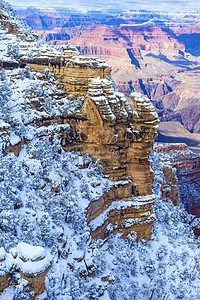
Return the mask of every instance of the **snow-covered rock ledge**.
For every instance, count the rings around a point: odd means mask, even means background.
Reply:
[[[52,258],[51,254],[46,251],[43,247],[38,246],[34,246],[24,243],[19,243],[16,247],[11,249],[9,254],[5,252],[4,248],[0,248],[0,293],[10,285],[12,285],[12,275],[18,276],[20,275],[22,280],[27,280],[30,291],[33,291],[35,297],[41,294],[45,291],[45,278],[51,266]]]

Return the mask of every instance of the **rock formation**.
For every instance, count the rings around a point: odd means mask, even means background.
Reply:
[[[77,50],[72,46],[52,47],[22,31],[13,17],[12,23],[15,34],[11,31],[7,34],[5,29],[1,29],[2,41],[0,52],[1,63],[0,78],[0,94],[1,98],[0,115],[0,138],[1,152],[0,169],[1,193],[0,217],[1,243],[5,250],[0,249],[0,287],[4,298],[11,292],[16,299],[34,298],[97,299],[106,297],[113,299],[154,297],[161,299],[163,294],[170,298],[171,294],[166,291],[153,289],[158,283],[159,287],[169,281],[169,286],[179,286],[185,267],[184,260],[195,250],[186,270],[190,270],[198,254],[198,245],[192,242],[189,227],[180,220],[185,211],[179,207],[175,208],[170,202],[165,203],[170,197],[176,205],[177,188],[175,172],[171,163],[163,160],[163,171],[155,167],[155,184],[161,178],[157,190],[153,188],[153,174],[149,157],[158,127],[158,117],[152,104],[148,98],[139,93],[132,93],[128,102],[123,94],[119,93],[110,75],[112,70],[102,59],[79,57]],[[154,239],[151,243],[136,243],[135,239],[151,239],[151,229],[156,216]],[[160,282],[161,261],[166,261],[163,271],[169,275]],[[189,293],[196,284],[186,286],[185,291]],[[172,269],[168,268],[180,255],[180,258]],[[127,293],[114,293],[122,287]],[[187,281],[191,284],[190,272]],[[44,248],[32,246],[41,244]],[[25,240],[29,245],[20,242]],[[174,292],[172,296],[181,294]],[[177,276],[173,277],[174,269]]]
[[[132,196],[138,197],[152,195],[153,174],[150,170],[148,158],[152,148],[152,143],[156,136],[158,120],[154,109],[148,98],[144,97],[140,94],[136,93],[131,94],[132,104],[136,109],[132,112],[123,94],[114,91],[113,82],[105,78],[110,76],[110,69],[106,64],[99,60],[80,57],[74,57],[60,70],[52,66],[51,70],[65,85],[66,91],[76,97],[84,94],[84,100],[77,115],[65,120],[71,127],[71,131],[61,135],[61,142],[64,149],[68,151],[79,151],[82,153],[88,153],[96,159],[100,159],[104,168],[104,172],[111,179],[116,182],[116,186],[109,193],[98,200],[91,203],[88,209],[88,219],[92,224],[93,236],[104,238],[107,233],[107,225],[113,223],[116,232],[121,230],[125,235],[134,230],[138,233],[138,238],[144,236],[149,238],[153,221],[152,214],[152,207],[154,200],[154,196],[146,197],[146,204],[141,198],[142,202],[138,201],[133,206],[131,203]],[[125,225],[126,219],[132,216],[137,219],[141,219],[142,226],[138,224]],[[97,226],[93,224],[97,217],[106,219],[102,224],[97,222]],[[112,201],[123,201],[130,201],[119,204],[119,209],[116,208]],[[128,205],[130,208],[122,209],[123,205]],[[37,69],[39,65],[30,65]]]
[[[69,38],[71,44],[77,47],[81,54],[99,56],[112,66],[112,75],[119,87],[119,91],[128,94],[133,91],[144,93],[153,101],[159,115],[161,121],[177,121],[184,125],[186,129],[192,132],[200,133],[199,113],[199,14],[194,12],[176,13],[163,12],[131,11],[122,14],[116,17],[101,20],[94,25],[93,19],[88,19],[84,21],[85,16],[79,16],[80,22],[74,20],[72,23],[77,27],[71,27],[70,32],[68,27],[62,27],[38,32],[38,35],[56,45],[68,43],[67,39]]]
[[[99,55],[101,58],[106,59],[107,63],[113,67],[112,76],[117,83],[120,91],[128,94],[132,91],[141,92],[148,96],[154,102],[155,106],[158,110],[161,121],[179,121],[191,132],[199,132],[199,69],[199,61],[197,57],[197,51],[193,48],[195,56],[192,57],[188,52],[193,54],[191,45],[198,44],[198,26],[195,33],[191,33],[190,40],[187,34],[176,36],[173,31],[166,28],[149,25],[144,25],[138,26],[129,24],[127,25],[121,25],[117,28],[113,29],[105,27],[98,27],[91,32],[73,37],[70,41],[71,44],[77,46],[81,54],[94,55]],[[182,40],[184,36],[188,43],[187,50]]]
[[[38,246],[34,246],[24,243],[19,243],[16,247],[11,249],[8,255],[3,248],[0,248],[0,294],[9,286],[15,283],[14,274],[19,273],[22,278],[28,281],[28,287],[30,292],[34,292],[30,299],[35,299],[45,291],[45,278],[51,267],[51,255],[43,248]]]
[[[175,183],[175,186],[178,186],[180,200],[184,205],[187,210],[190,214],[194,215],[194,219],[198,221],[194,226],[194,220],[190,223],[196,235],[199,236],[199,232],[200,204],[200,162],[200,158],[199,154],[192,151],[188,148],[186,144],[163,144],[159,146],[159,143],[155,148],[157,152],[166,154],[167,152],[171,156],[173,168],[176,170],[176,174],[179,182],[176,182],[171,178],[170,181]],[[172,194],[169,199],[177,199]],[[170,186],[174,186],[170,184]]]
[[[115,92],[112,81],[108,80],[111,71],[110,67],[100,60],[76,56],[71,58],[67,61],[65,66],[58,68],[54,66],[50,68],[57,78],[64,83],[66,91],[76,97],[81,95],[85,97],[76,116],[72,115],[70,120],[66,115],[66,121],[71,127],[71,131],[61,135],[61,141],[63,148],[67,151],[79,151],[82,153],[88,153],[93,157],[100,160],[104,168],[104,173],[112,180],[116,182],[116,186],[106,195],[90,204],[87,214],[95,238],[101,237],[102,238],[106,237],[108,224],[115,225],[115,232],[120,231],[126,235],[133,230],[137,232],[138,238],[143,237],[149,238],[153,221],[152,212],[152,206],[154,202],[154,198],[152,194],[153,174],[150,170],[148,158],[152,148],[152,144],[155,138],[158,127],[158,119],[154,108],[148,98],[144,97],[138,93],[131,94],[132,105],[136,109],[132,111],[123,94]],[[129,224],[125,224],[127,219],[131,216],[138,220],[136,225],[133,221]],[[130,201],[134,195],[138,200],[132,205]],[[31,64],[30,66],[38,70],[38,64]],[[146,196],[146,202],[142,197],[140,202],[140,196]],[[127,209],[123,209],[123,205],[128,205]],[[119,204],[118,201],[127,201]],[[98,221],[103,218],[103,223]]]
[[[173,32],[169,30],[163,28],[151,26],[138,26],[127,24],[129,25],[121,25],[116,29],[112,29],[105,27],[99,27],[95,28],[92,32],[78,35],[70,39],[70,43],[78,48],[81,54],[93,55],[97,55],[105,57],[118,57],[129,60],[131,65],[135,65],[136,68],[140,68],[138,61],[138,59],[142,59],[141,51],[163,51],[170,50],[177,54],[179,49],[184,51],[184,45],[178,42]]]
[[[8,256],[3,248],[1,246],[0,251],[0,294],[1,294],[3,290],[9,286],[10,278],[10,273],[9,275],[10,267]]]
[[[125,236],[133,230],[137,232],[137,238],[150,238],[151,228],[154,220],[153,213],[154,197],[152,193],[153,179],[153,173],[150,168],[149,157],[152,148],[152,144],[157,134],[158,124],[158,117],[153,106],[148,98],[138,93],[132,93],[130,106],[123,94],[117,92],[111,77],[111,69],[103,60],[96,58],[91,58],[79,56],[76,48],[71,46],[64,46],[56,49],[44,44],[38,52],[37,40],[20,45],[17,39],[12,42],[20,49],[9,67],[14,68],[13,61],[19,66],[24,67],[28,64],[34,71],[45,72],[45,76],[49,77],[49,70],[44,70],[48,67],[58,80],[58,84],[63,88],[65,96],[71,99],[71,112],[67,111],[60,117],[37,118],[33,122],[40,126],[47,126],[53,123],[68,124],[68,128],[58,133],[63,148],[67,151],[77,151],[90,154],[96,160],[100,159],[101,163],[104,168],[104,174],[110,178],[114,183],[110,191],[99,199],[93,199],[87,210],[88,219],[93,237],[98,238],[104,238],[111,232],[122,232]],[[15,155],[19,155],[20,147],[7,146],[6,151],[15,151]],[[20,31],[16,24],[14,34]],[[28,40],[25,35],[23,39]]]
[[[161,154],[159,158],[162,163],[162,168],[163,176],[160,180],[162,197],[163,201],[167,201],[170,199],[175,206],[179,204],[179,195],[178,186],[177,171],[175,166],[174,166],[172,158],[166,155],[167,150],[165,149],[168,149],[166,145],[166,148],[163,144],[157,143],[159,144],[154,144],[154,150],[157,152],[162,153],[166,153],[162,155]],[[170,144],[168,147],[170,148]]]

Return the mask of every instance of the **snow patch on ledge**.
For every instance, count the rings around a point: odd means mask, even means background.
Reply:
[[[16,266],[20,269],[23,274],[36,276],[36,275],[40,274],[46,270],[51,264],[52,258],[51,254],[49,253],[43,248],[39,246],[34,246],[24,243],[19,243],[18,246],[10,250],[10,251],[13,256],[14,257]]]
[[[14,146],[21,142],[21,138],[13,133],[14,132],[11,132],[10,137],[10,142],[12,146]]]
[[[3,247],[1,247],[0,250],[0,261],[5,260],[6,256],[6,253]]]
[[[0,128],[6,128],[10,127],[10,124],[9,124],[5,122],[1,119],[0,120]]]
[[[152,193],[152,195],[142,196],[137,197],[133,197],[132,200],[126,201],[121,200],[112,202],[112,204],[103,212],[93,220],[90,223],[90,227],[94,230],[99,227],[101,227],[106,221],[109,216],[109,213],[114,210],[118,210],[123,209],[130,207],[134,207],[135,209],[139,209],[140,207],[141,206],[154,203],[155,199],[155,197]]]
[[[40,260],[45,258],[46,254],[46,253],[45,249],[39,246],[34,246],[27,244],[23,242],[20,242],[17,247],[12,249],[12,252],[14,256],[17,255],[21,258],[26,260],[30,260],[35,261],[36,259]]]

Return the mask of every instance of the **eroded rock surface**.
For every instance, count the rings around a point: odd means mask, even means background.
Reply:
[[[139,93],[132,93],[130,105],[122,93],[117,92],[116,86],[111,77],[111,69],[102,59],[79,56],[76,48],[68,45],[57,48],[45,44],[33,37],[32,41],[27,33],[20,39],[16,32],[20,25],[16,22],[15,26],[16,30],[4,32],[5,45],[9,45],[9,41],[12,37],[12,56],[6,50],[6,46],[2,51],[2,63],[7,61],[7,57],[12,58],[10,68],[15,70],[15,64],[25,69],[28,77],[28,65],[37,72],[42,72],[45,79],[53,82],[50,73],[51,71],[58,80],[57,85],[62,88],[62,93],[54,93],[58,113],[60,105],[66,105],[66,109],[60,108],[63,112],[57,116],[45,112],[50,111],[45,94],[41,95],[41,102],[44,101],[46,111],[39,117],[35,116],[32,122],[38,126],[49,126],[55,123],[60,124],[60,132],[57,132],[62,146],[66,151],[77,151],[83,153],[88,153],[96,160],[100,159],[105,175],[115,183],[109,192],[99,199],[93,199],[88,207],[87,214],[93,237],[98,238],[104,238],[111,232],[122,232],[125,236],[133,230],[137,232],[138,236],[149,239],[154,218],[153,211],[154,196],[152,192],[153,180],[153,173],[150,167],[149,158],[153,142],[156,138],[158,126],[158,117],[153,106],[148,98]],[[28,143],[28,140],[15,140],[14,145],[6,143],[6,151],[13,151],[17,157],[21,150],[21,145]],[[42,109],[40,103],[30,102],[36,113]],[[49,132],[49,137],[53,142],[53,133]],[[7,131],[9,136],[9,125]]]
[[[199,236],[199,230],[200,206],[200,157],[198,153],[193,151],[188,148],[186,144],[162,144],[160,147],[159,144],[155,148],[157,152],[166,153],[170,154],[172,161],[171,163],[176,170],[176,174],[178,179],[177,185],[179,190],[179,194],[180,200],[184,205],[187,210],[190,214],[194,215],[194,219],[191,223],[191,227],[192,227],[196,235]],[[170,197],[170,199],[174,199],[174,197]]]
[[[20,274],[21,278],[26,280],[28,283],[28,289],[32,294],[30,299],[35,299],[46,291],[45,284],[45,278],[51,267],[51,263],[52,257],[44,248],[38,246],[34,246],[24,243],[19,243],[16,247],[11,249],[9,254],[5,252],[4,248],[0,248],[0,295],[8,286],[15,285],[15,280],[16,274]]]

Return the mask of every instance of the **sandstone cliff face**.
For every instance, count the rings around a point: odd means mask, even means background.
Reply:
[[[131,68],[128,62],[124,60],[115,61],[111,59],[106,60],[113,66],[113,77],[118,84],[121,91],[127,94],[131,91],[141,92],[148,96],[153,102],[162,121],[178,121],[184,125],[189,131],[198,133],[199,131],[199,63],[197,58],[188,58],[180,54],[175,57],[169,57],[168,54],[164,55],[158,54],[147,53],[147,55],[143,56],[143,60],[139,59],[140,69]],[[129,77],[131,73],[134,80]]]
[[[70,40],[70,43],[76,45],[82,54],[97,55],[104,57],[113,68],[112,74],[118,85],[121,92],[129,93],[132,91],[141,92],[148,96],[154,103],[158,111],[161,121],[180,121],[189,131],[199,133],[199,71],[198,67],[199,63],[197,57],[191,57],[185,53],[185,47],[180,38],[176,36],[172,31],[164,28],[152,26],[145,26],[121,25],[118,29],[113,29],[102,27],[97,28],[90,33],[81,35]],[[194,35],[194,39],[198,42],[198,37]]]
[[[179,197],[178,184],[177,171],[174,165],[171,157],[166,155],[167,151],[166,152],[166,148],[164,145],[156,144],[154,146],[154,150],[159,153],[164,153],[163,155],[161,154],[159,157],[161,164],[161,165],[163,176],[164,177],[160,178],[160,183],[161,187],[160,188],[162,196],[163,201],[167,201],[171,200],[172,202],[175,206],[179,204]]]
[[[154,202],[154,196],[152,195],[153,173],[150,169],[148,158],[152,148],[152,143],[156,136],[158,121],[154,108],[148,99],[137,93],[131,94],[132,104],[135,109],[133,113],[123,94],[115,92],[113,83],[105,78],[109,76],[110,68],[99,60],[82,58],[77,57],[60,70],[52,68],[58,78],[64,83],[67,90],[76,97],[87,92],[80,111],[70,119],[66,118],[65,122],[69,123],[71,127],[71,131],[61,135],[61,142],[64,149],[68,151],[79,151],[82,153],[88,153],[96,159],[100,159],[104,168],[104,172],[112,180],[116,182],[116,186],[111,189],[108,194],[90,204],[87,212],[89,224],[91,224],[93,238],[105,238],[109,232],[122,232],[125,236],[133,230],[137,232],[138,238],[143,237],[149,238],[152,224],[154,220],[152,207]],[[141,221],[127,223],[126,220],[131,218],[131,214],[134,219]],[[136,204],[131,204],[133,195],[135,196]],[[98,79],[91,79],[92,76],[95,77],[99,75]],[[38,68],[36,64],[31,66]],[[144,200],[142,196],[147,196]],[[42,121],[41,125],[46,124]]]
[[[198,245],[191,242],[191,236],[186,225],[181,222],[181,210],[168,203],[164,203],[159,194],[152,195],[152,172],[148,157],[155,137],[158,124],[157,115],[149,99],[137,93],[132,93],[129,105],[124,96],[117,92],[110,76],[110,69],[102,60],[79,57],[77,51],[72,47],[53,48],[39,41],[33,43],[23,42],[13,36],[6,36],[6,32],[2,30],[3,46],[0,51],[2,63],[10,58],[10,65],[0,72],[0,89],[1,93],[0,120],[0,179],[1,183],[0,218],[1,241],[8,254],[14,243],[18,246],[11,250],[10,257],[14,263],[7,267],[5,251],[1,251],[0,260],[1,290],[13,283],[13,287],[3,292],[3,296],[12,289],[15,299],[36,297],[44,291],[42,298],[56,299],[60,297],[78,299],[109,297],[117,299],[135,297],[139,299],[155,297],[159,299],[165,296],[174,298],[168,291],[152,290],[152,282],[160,284],[161,260],[171,266],[172,258],[182,257],[172,269],[162,283],[169,282],[169,287],[173,286],[174,270],[177,275],[175,286],[179,284],[185,271],[185,252],[194,254],[187,266],[189,271],[198,254]],[[24,240],[33,245],[41,244],[53,254],[52,267],[48,273],[50,263],[42,251],[35,251],[26,245],[19,246],[19,240]],[[173,191],[169,191],[170,183],[174,178],[170,173],[170,169],[165,168],[162,193],[168,199]],[[139,238],[151,238],[151,227],[155,218],[153,210],[154,197],[156,197],[155,211],[157,220],[154,227],[154,242],[136,244],[134,230]],[[25,289],[21,290],[23,284],[27,283],[31,291],[31,296]],[[12,41],[13,48],[8,56],[8,41]],[[127,293],[114,293],[123,286]],[[96,240],[101,237],[107,240],[93,241],[91,234]],[[25,64],[30,64],[36,71],[30,70]],[[47,284],[48,296],[45,292],[45,280]],[[120,236],[129,234],[125,240]],[[191,285],[191,277],[189,272],[188,280]],[[195,282],[186,296],[195,287]],[[88,154],[82,155],[79,153],[90,153],[94,160]],[[54,73],[58,81],[52,75],[49,69]],[[97,161],[100,157],[103,167]],[[142,289],[136,294],[139,285]],[[194,245],[197,251],[192,252]]]
[[[175,36],[173,32],[167,29],[159,27],[152,26],[136,26],[122,25],[116,30],[118,31],[120,35],[122,35],[128,39],[129,39],[132,44],[132,46],[141,49],[139,50],[144,50],[148,51],[151,50],[156,49],[165,50],[163,49],[170,50],[180,49],[184,50],[184,45],[178,42],[177,41]]]
[[[164,144],[161,146],[156,146],[156,151],[163,153],[169,153],[173,160],[172,162],[173,166],[176,170],[176,174],[178,179],[178,185],[180,201],[182,202],[189,213],[195,216],[196,221],[192,220],[191,225],[196,235],[199,236],[199,231],[198,226],[199,228],[200,209],[199,211],[200,205],[200,158],[199,154],[192,151],[184,144]]]
[[[56,123],[63,125],[68,124],[66,129],[62,129],[58,134],[62,147],[67,151],[78,151],[82,153],[88,153],[96,160],[100,159],[105,175],[115,183],[108,193],[99,199],[92,200],[87,210],[88,222],[91,228],[91,234],[96,238],[104,238],[111,232],[121,232],[125,236],[133,230],[137,231],[138,237],[150,239],[151,228],[154,220],[153,211],[154,196],[152,192],[153,180],[153,173],[150,168],[149,157],[152,148],[152,144],[157,134],[158,124],[158,117],[153,106],[148,98],[136,93],[131,93],[131,106],[127,101],[123,94],[117,92],[111,77],[111,69],[103,60],[95,58],[88,58],[79,56],[76,48],[72,46],[64,46],[56,49],[44,44],[38,52],[38,41],[36,40],[31,43],[20,45],[17,39],[13,39],[13,44],[20,48],[14,62],[23,67],[28,64],[35,71],[44,72],[44,77],[51,79],[49,73],[51,71],[58,80],[58,85],[62,86],[64,95],[70,99],[72,109],[65,112],[59,117],[36,118],[33,122],[40,126],[46,126]],[[26,141],[21,141],[18,146],[6,146],[6,151],[14,151],[17,156],[20,152],[21,146]],[[41,106],[33,102],[33,107],[37,110]],[[50,71],[45,69],[49,67]]]
[[[78,27],[74,30],[75,36],[70,35],[71,39],[70,43],[75,46],[79,48],[81,54],[111,56],[126,57],[127,49],[131,50],[133,55],[137,58],[141,58],[140,50],[146,51],[161,50],[180,50],[184,51],[185,49],[184,44],[177,40],[175,34],[171,30],[159,27],[151,26],[149,23],[149,26],[124,25],[120,25],[117,29],[114,29],[102,26],[97,26],[96,29],[91,22],[89,27],[82,29]],[[40,36],[45,33],[46,40],[57,40],[55,36],[50,36],[52,32],[50,31],[44,32],[40,31],[42,32],[38,32]],[[56,28],[56,31],[61,33],[63,30],[61,27],[60,30]]]
[[[109,192],[99,199],[94,201],[89,205],[87,213],[92,232],[93,238],[105,238],[109,232],[122,232],[125,236],[133,230],[137,232],[138,238],[143,237],[149,238],[152,224],[154,220],[152,207],[154,203],[154,196],[152,195],[153,173],[150,169],[148,158],[152,148],[152,143],[156,136],[158,121],[154,108],[148,99],[137,93],[131,94],[132,104],[136,109],[132,112],[123,94],[115,92],[111,81],[99,78],[91,79],[85,99],[79,112],[70,119],[66,116],[66,121],[71,127],[71,132],[62,133],[60,137],[63,148],[68,151],[78,151],[82,153],[88,153],[93,157],[100,160],[104,168],[104,172],[109,178],[115,182],[115,186]],[[72,75],[76,76],[72,82],[72,88],[70,88],[69,80],[65,86],[77,97],[78,94],[83,95],[87,88],[86,84],[80,85],[80,73],[79,70]],[[80,71],[84,73],[84,66],[88,69],[87,60],[85,59]],[[125,221],[131,217],[138,220],[135,225],[134,220],[128,223]],[[51,120],[44,122],[38,121],[42,125],[47,125]],[[136,200],[132,204],[132,196]],[[72,89],[75,81],[76,88]]]
[[[70,43],[76,45],[82,54],[99,55],[107,60],[113,67],[113,77],[119,86],[120,91],[128,93],[131,91],[141,92],[148,96],[154,102],[162,121],[179,121],[190,131],[195,132],[199,132],[199,109],[198,105],[199,93],[199,74],[198,67],[199,63],[197,57],[191,57],[185,53],[184,41],[170,30],[162,27],[150,26],[133,26],[135,25],[122,25],[116,29],[112,29],[104,27],[100,27],[89,33],[77,36],[71,39]],[[196,34],[191,40],[190,44],[197,43],[198,39]],[[186,51],[190,52],[188,44]],[[117,61],[113,58],[118,57]],[[184,39],[188,39],[187,35]]]

